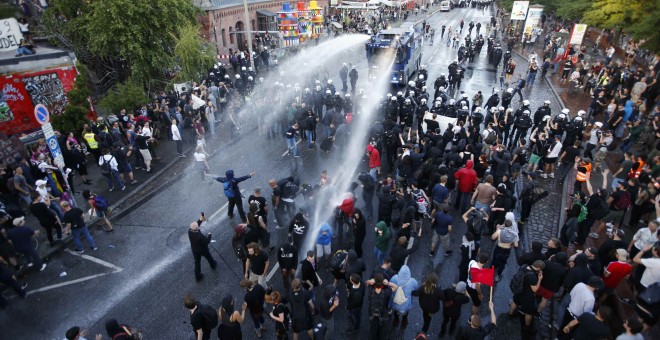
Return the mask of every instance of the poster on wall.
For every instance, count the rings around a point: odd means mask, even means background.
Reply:
[[[531,34],[532,30],[540,26],[541,19],[543,12],[543,7],[537,7],[533,6],[528,9],[527,17],[525,22],[524,31],[525,34]]]
[[[62,113],[68,101],[66,94],[73,86],[77,72],[74,67],[66,67],[31,73],[17,74],[0,78],[0,132],[10,135],[31,131],[41,127],[34,117],[34,106],[41,103],[47,107],[51,115],[58,115]]]
[[[527,16],[527,13],[529,5],[529,1],[514,1],[513,3],[511,15],[511,20],[525,20]]]
[[[17,20],[14,18],[0,20],[0,52],[14,51],[14,50],[18,49],[21,39],[23,39],[23,36],[20,30]]]

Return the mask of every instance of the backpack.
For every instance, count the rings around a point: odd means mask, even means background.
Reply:
[[[380,294],[376,294],[374,289],[370,289],[369,296],[368,318],[371,320],[377,319],[382,321],[389,312],[388,309],[388,303],[386,294],[385,289],[390,289],[386,287],[382,289]]]
[[[290,298],[291,310],[290,317],[292,318],[292,322],[298,324],[302,322],[306,322],[308,315],[308,304],[304,300],[303,291],[300,291],[298,296],[294,295]]]
[[[532,203],[535,203],[548,196],[549,192],[540,187],[536,187],[532,190],[530,200],[531,198]]]
[[[468,227],[468,231],[472,233],[477,240],[478,236],[484,231],[485,222],[483,218],[483,213],[480,211],[476,211],[471,214],[466,223]]]
[[[218,323],[218,315],[216,310],[212,307],[207,305],[199,304],[198,306],[198,310],[205,320],[205,325],[207,329],[211,330],[217,327]]]
[[[516,273],[511,280],[509,286],[511,290],[514,295],[520,294],[523,292],[524,288],[523,286],[524,282],[524,278],[526,274],[530,272],[530,271],[527,266],[522,266]]]
[[[107,210],[109,205],[107,199],[99,195],[95,195],[94,200],[94,204],[96,209],[100,211],[104,211]]]
[[[618,210],[626,210],[630,207],[631,203],[631,196],[630,192],[626,191],[624,191],[621,197],[614,203],[614,207]]]
[[[503,228],[501,229],[500,230],[500,241],[504,243],[510,243],[514,242],[517,236],[515,232],[509,228]]]
[[[348,254],[346,250],[341,249],[336,251],[330,260],[329,267],[334,271],[340,271],[344,269],[345,269],[346,265],[345,261],[347,257]]]
[[[495,131],[494,130],[490,130],[486,138],[484,139],[484,143],[487,144],[491,145],[496,141],[497,137],[497,135]]]
[[[292,325],[291,310],[285,305],[281,303],[277,305],[285,307],[283,309],[284,318],[282,323],[286,331],[287,330],[292,329]]]
[[[396,290],[394,297],[393,302],[398,305],[401,305],[407,302],[409,300],[408,299],[405,295],[405,293],[401,285],[400,284]]]
[[[587,217],[588,213],[588,209],[587,209],[586,205],[577,202],[573,204],[576,204],[580,206],[580,213],[577,218],[578,222],[579,223],[583,222]]]
[[[594,218],[598,220],[604,218],[609,212],[609,207],[605,198],[599,197],[599,204],[592,214]]]
[[[428,203],[422,193],[421,189],[416,189],[416,190],[412,192],[412,195],[415,200],[417,204],[417,211],[421,214],[425,214],[427,213],[427,209]]]
[[[228,180],[224,182],[223,181],[224,195],[228,198],[234,198],[235,196],[235,194],[233,188],[233,182],[232,180]]]
[[[110,163],[110,161],[115,157],[111,156],[110,160],[106,160],[105,156],[102,156],[103,161],[100,167],[101,173],[102,175],[107,177],[111,175],[112,169]]]

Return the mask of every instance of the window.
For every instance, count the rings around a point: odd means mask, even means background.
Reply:
[[[221,34],[222,46],[225,47],[226,47],[226,42],[225,29],[223,29],[221,30]]]
[[[229,27],[229,36],[230,44],[234,44],[234,37],[232,33],[232,27]]]

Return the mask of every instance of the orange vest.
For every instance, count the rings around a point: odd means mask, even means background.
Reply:
[[[586,173],[585,173],[578,171],[576,176],[576,180],[580,182],[586,182],[587,179],[590,178],[590,174],[592,169],[592,164],[590,163],[586,164],[581,166],[587,169]]]

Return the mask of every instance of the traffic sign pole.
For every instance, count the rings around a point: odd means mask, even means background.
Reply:
[[[35,107],[34,112],[36,120],[41,124],[42,130],[48,147],[58,168],[62,174],[62,178],[66,176],[64,170],[64,158],[56,136],[55,136],[53,128],[49,120],[49,111],[43,104],[37,104]],[[63,183],[67,186],[67,191],[74,206],[77,207],[77,203],[68,183]]]

